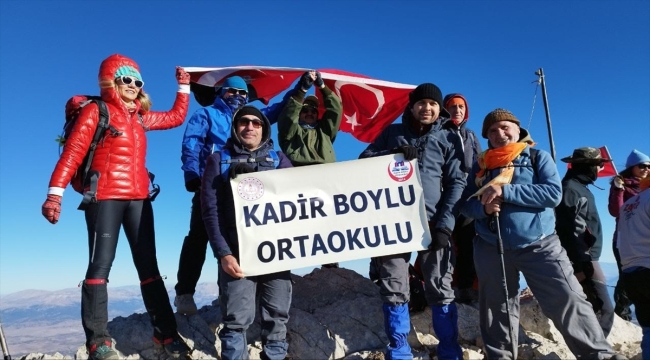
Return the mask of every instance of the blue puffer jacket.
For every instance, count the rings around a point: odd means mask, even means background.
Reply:
[[[503,201],[499,218],[501,234],[504,248],[509,250],[522,248],[555,233],[555,221],[554,208],[560,203],[562,196],[562,187],[556,166],[549,153],[539,149],[535,160],[536,172],[531,165],[531,156],[530,149],[528,145],[513,162],[515,169],[511,183],[503,186]],[[462,205],[461,212],[465,216],[475,219],[475,228],[479,237],[491,244],[497,245],[496,225],[492,223],[493,217],[486,214],[483,205],[475,196]],[[478,163],[475,163],[468,178],[468,184],[463,195],[464,201],[479,189],[474,180],[479,169]],[[482,184],[487,184],[490,180],[499,174],[500,169],[491,170]]]
[[[454,217],[455,209],[465,186],[465,173],[461,170],[462,158],[462,144],[460,138],[454,133],[441,127],[443,120],[439,119],[434,123],[428,132],[417,134],[407,124],[411,121],[410,110],[406,110],[401,123],[389,125],[361,154],[360,158],[388,155],[393,148],[407,144],[418,148],[418,164],[423,187],[428,221],[436,228],[446,228],[450,230],[454,228],[455,221]]]
[[[198,109],[192,116],[187,124],[182,143],[182,153],[181,157],[185,182],[201,177],[205,168],[207,157],[214,152],[220,151],[225,145],[227,140],[231,134],[231,129],[233,113],[230,107],[226,104],[221,96],[217,96],[213,105]],[[268,118],[270,124],[274,124],[287,101],[294,92],[289,90],[281,102],[262,109],[262,113]]]

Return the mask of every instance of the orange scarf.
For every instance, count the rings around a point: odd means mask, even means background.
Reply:
[[[522,151],[526,148],[527,144],[518,142],[516,143],[511,143],[502,147],[494,149],[488,149],[479,155],[478,162],[480,169],[476,175],[476,182],[477,186],[481,186],[487,175],[487,171],[507,166],[516,158],[519,156]]]

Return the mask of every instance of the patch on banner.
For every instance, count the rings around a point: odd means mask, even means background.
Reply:
[[[263,183],[259,179],[252,177],[247,177],[241,181],[238,185],[237,190],[240,197],[245,200],[252,201],[256,200],[262,197],[264,193],[264,187]]]
[[[412,175],[414,170],[411,162],[405,160],[402,158],[395,157],[397,158],[389,163],[388,168],[388,173],[391,179],[398,182],[402,182],[408,180]]]

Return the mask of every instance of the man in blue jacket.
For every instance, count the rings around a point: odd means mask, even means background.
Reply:
[[[439,115],[450,116],[443,106],[441,90],[435,85],[428,82],[420,85],[409,94],[409,102],[402,118],[402,123],[389,125],[359,157],[363,158],[403,152],[405,160],[417,159],[423,187],[426,208],[432,240],[429,251],[420,252],[421,267],[425,282],[425,297],[432,310],[433,327],[440,342],[437,349],[439,359],[462,359],[462,351],[458,343],[457,311],[451,286],[454,260],[450,242],[451,232],[454,227],[454,210],[465,185],[465,175],[461,169],[462,157],[462,142],[456,134],[441,127],[445,119]],[[408,269],[411,253],[405,253],[379,257],[371,259],[371,273],[377,274],[383,305],[385,331],[390,341],[386,353],[387,359],[413,359],[407,339],[410,330]]]
[[[504,109],[495,109],[484,118],[482,136],[488,139],[489,149],[482,153],[469,176],[463,199],[469,199],[462,205],[461,213],[475,220],[476,237],[474,241],[475,264],[479,282],[480,327],[487,359],[517,359],[519,313],[519,272],[523,273],[528,284],[546,316],[550,318],[562,334],[567,345],[576,357],[594,359],[618,359],[607,342],[590,305],[573,273],[572,265],[555,232],[554,207],[558,205],[562,197],[562,187],[555,163],[546,151],[530,149],[533,143],[526,130],[519,126],[520,122],[512,113]],[[504,294],[502,263],[505,267],[505,283],[509,296],[507,303]],[[504,251],[502,258],[496,246],[501,237]],[[509,325],[513,326],[511,339]],[[507,315],[507,308],[510,312],[510,320]]]
[[[219,300],[224,326],[218,335],[222,345],[221,360],[235,360],[248,359],[246,336],[246,330],[253,323],[256,312],[256,298],[259,299],[261,319],[262,352],[261,359],[280,360],[285,359],[287,353],[286,328],[292,296],[292,284],[290,272],[286,271],[258,276],[244,277],[239,264],[239,243],[245,239],[238,239],[233,196],[230,180],[240,174],[258,171],[274,170],[277,166],[272,155],[273,147],[270,124],[267,118],[256,107],[248,105],[237,111],[233,119],[232,135],[225,145],[223,152],[216,152],[208,157],[204,175],[202,181],[201,202],[203,207],[203,217],[211,248],[219,263]],[[224,151],[228,151],[231,161],[227,174],[223,172],[221,163]],[[291,161],[279,151],[277,155],[279,161],[277,168],[291,167]]]
[[[240,76],[232,76],[224,80],[219,94],[212,105],[198,109],[192,116],[187,124],[182,143],[182,170],[184,171],[185,187],[187,191],[193,193],[190,221],[190,229],[184,240],[180,256],[177,277],[175,304],[179,313],[189,315],[198,312],[193,296],[196,285],[200,277],[206,254],[208,239],[201,214],[200,194],[201,190],[201,178],[206,165],[206,159],[214,152],[221,151],[230,135],[233,114],[249,101],[247,83]],[[275,122],[286,101],[293,91],[289,91],[282,102],[260,110],[268,117],[271,124]]]

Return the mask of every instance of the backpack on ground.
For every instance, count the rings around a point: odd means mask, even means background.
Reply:
[[[224,149],[220,152],[221,158],[221,175],[224,180],[228,179],[229,174],[228,174],[231,163],[255,163],[271,161],[274,163],[274,167],[277,168],[280,162],[278,154],[273,150],[269,150],[268,155],[255,158],[250,158],[232,159],[229,149]]]

